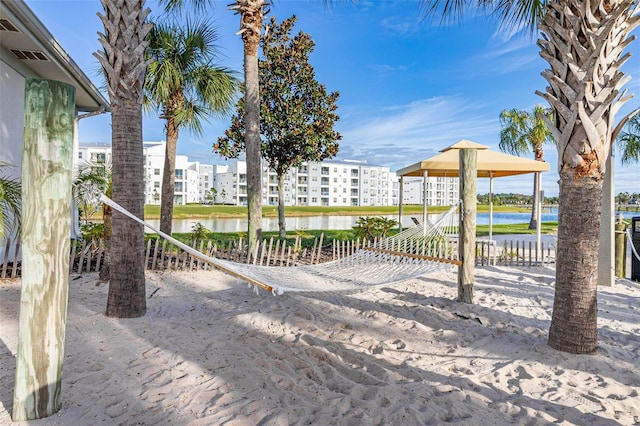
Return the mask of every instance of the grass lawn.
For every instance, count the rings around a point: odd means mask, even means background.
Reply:
[[[291,231],[287,232],[287,241],[291,246],[295,240],[296,236],[300,236],[303,247],[309,247],[313,246],[314,239],[319,237],[324,233],[323,240],[325,244],[330,243],[334,240],[355,240],[355,231],[351,230],[305,230],[303,231]],[[528,229],[528,223],[521,224],[494,224],[493,229],[493,235],[520,234],[536,234],[536,229],[532,230]],[[246,240],[246,232],[231,232],[227,233],[213,232],[206,233],[205,239],[221,242],[236,241],[240,238]],[[540,230],[544,234],[554,234],[557,230],[557,222],[543,222]],[[489,225],[477,225],[476,236],[488,236],[489,232]],[[188,244],[191,239],[191,235],[187,233],[181,234],[172,234],[175,238]],[[263,232],[263,239],[268,240],[271,238],[278,239],[278,231],[271,232]],[[397,233],[397,229],[391,232],[391,234]],[[148,238],[156,234],[147,234]]]
[[[365,207],[357,206],[342,207],[306,206],[286,206],[285,211],[286,216],[290,217],[313,216],[332,215],[353,216],[396,215],[398,211],[398,206],[369,206]],[[243,206],[190,204],[182,206],[174,206],[173,219],[208,218],[230,218],[247,216],[247,207]],[[530,207],[512,206],[494,206],[494,212],[530,212]],[[146,219],[158,219],[160,215],[160,205],[146,205],[144,210]],[[422,215],[422,205],[404,205],[403,214],[416,215]],[[277,206],[263,206],[263,217],[277,217]],[[448,210],[448,206],[427,207],[429,212],[436,213],[441,213]],[[489,205],[477,205],[478,212],[489,212]]]

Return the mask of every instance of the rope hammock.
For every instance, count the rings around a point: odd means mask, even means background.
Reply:
[[[453,259],[457,254],[457,235],[453,238],[453,233],[457,234],[457,226],[453,225],[457,206],[442,214],[435,222],[413,227],[379,242],[374,246],[361,249],[352,255],[334,261],[318,264],[288,267],[256,265],[232,262],[209,256],[177,240],[137,217],[103,194],[101,194],[100,201],[153,231],[191,255],[207,262],[223,272],[252,284],[258,288],[264,289],[275,295],[280,295],[287,291],[306,292],[330,292],[359,290],[402,282],[453,265],[461,265],[460,261]]]

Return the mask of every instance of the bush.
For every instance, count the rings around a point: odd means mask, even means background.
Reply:
[[[87,223],[80,225],[82,239],[86,241],[98,240],[104,238],[104,227],[102,223],[87,222]]]
[[[359,217],[356,222],[353,228],[358,239],[366,239],[370,241],[374,240],[376,238],[385,238],[391,229],[397,226],[398,222],[393,219],[389,219],[382,217]]]
[[[190,235],[192,241],[205,239],[210,232],[202,223],[198,222],[196,222],[192,227],[192,231]]]

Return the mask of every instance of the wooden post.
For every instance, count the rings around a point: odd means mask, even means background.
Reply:
[[[428,214],[427,210],[428,196],[428,171],[424,169],[423,174],[423,204],[422,217],[423,235],[426,235],[427,223]]]
[[[615,225],[615,277],[625,278],[626,272],[626,250],[627,244],[626,225],[622,218],[621,214]]]
[[[597,284],[603,286],[613,286],[615,283],[615,256],[614,252],[615,242],[614,234],[615,216],[614,187],[614,166],[613,155],[609,155],[606,164],[606,172],[604,176],[602,199],[601,218],[598,257]]]
[[[403,227],[402,226],[403,204],[403,182],[404,184],[403,176],[399,176],[399,194],[398,203],[399,207],[398,212],[398,233],[402,232]]]
[[[17,422],[43,418],[56,413],[61,407],[61,388],[69,278],[69,268],[73,133],[73,121],[75,113],[75,87],[60,82],[30,78],[25,81],[24,149],[22,159],[22,260],[23,266],[16,371],[13,405],[13,420]]]
[[[459,155],[459,190],[461,195],[462,203],[460,210],[460,233],[459,252],[462,263],[459,267],[458,276],[458,301],[466,303],[473,303],[473,295],[475,260],[476,213],[477,208],[476,204],[477,200],[477,149],[461,149]]]

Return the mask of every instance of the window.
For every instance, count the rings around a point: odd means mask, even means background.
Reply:
[[[158,168],[154,168],[154,175],[159,176],[160,174],[160,169]]]
[[[154,188],[158,189],[159,187],[160,189],[160,182],[158,181],[154,181]]]

